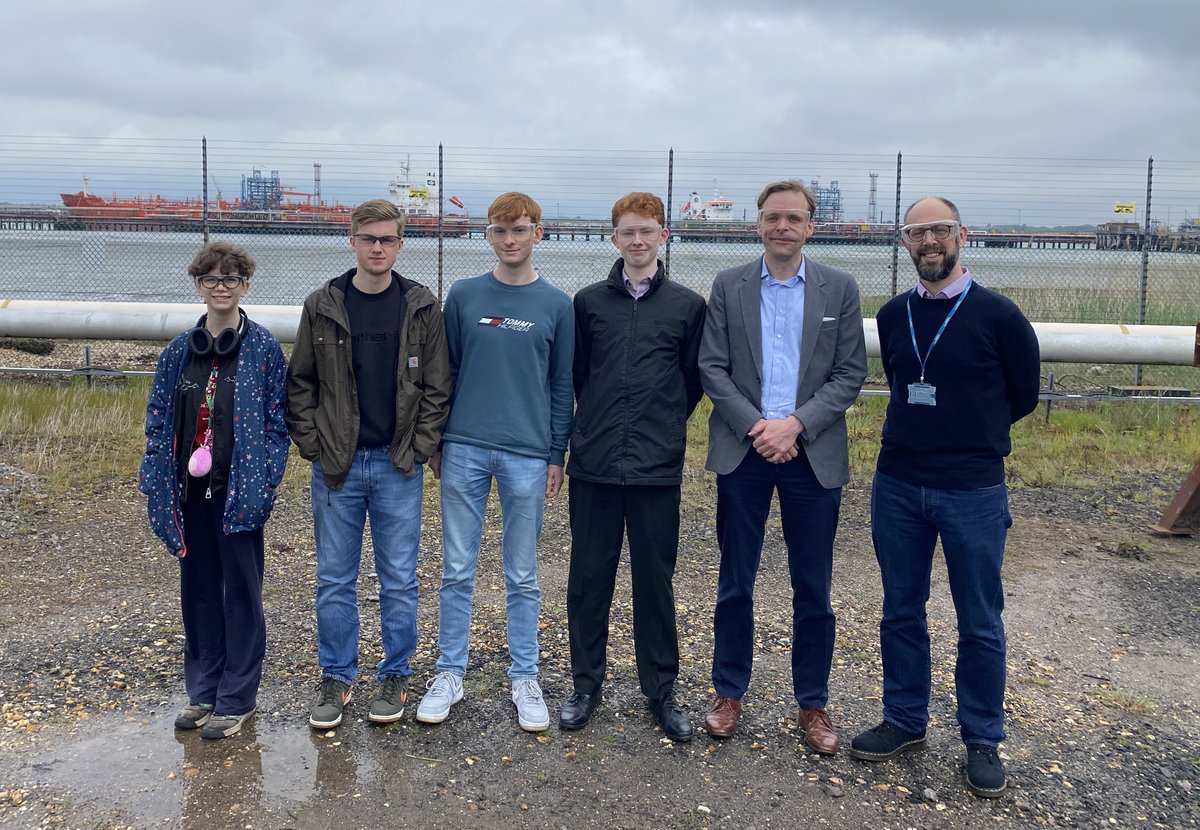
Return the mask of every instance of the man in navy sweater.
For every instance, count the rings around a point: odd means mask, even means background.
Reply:
[[[955,680],[961,738],[966,746],[965,784],[976,796],[996,798],[1004,791],[1007,779],[996,747],[1004,738],[1005,643],[1001,573],[1006,532],[1011,525],[1002,459],[1011,452],[1010,426],[1036,408],[1040,383],[1039,347],[1033,328],[1014,303],[974,282],[958,255],[969,234],[955,205],[943,197],[927,197],[909,206],[900,235],[918,270],[918,285],[888,302],[877,315],[882,362],[891,392],[872,492],[872,534],[884,590],[881,642],[883,669],[883,723],[853,738],[851,756],[865,761],[884,761],[925,743],[930,691],[930,645],[926,617],[934,543],[941,537],[959,630]]]

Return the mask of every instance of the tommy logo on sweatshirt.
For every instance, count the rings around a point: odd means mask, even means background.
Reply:
[[[524,321],[512,318],[498,317],[492,317],[484,316],[479,321],[479,325],[488,326],[520,332],[528,332],[533,328],[535,324],[529,321]]]

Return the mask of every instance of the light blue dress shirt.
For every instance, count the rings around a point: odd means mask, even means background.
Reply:
[[[764,418],[771,419],[785,418],[796,410],[796,397],[800,371],[800,350],[803,331],[803,318],[805,295],[805,261],[802,257],[797,274],[787,280],[777,280],[770,275],[764,260],[762,265],[760,314],[762,343],[762,413]]]

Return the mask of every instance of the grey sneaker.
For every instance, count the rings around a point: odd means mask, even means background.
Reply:
[[[368,717],[371,722],[384,724],[396,722],[403,717],[407,696],[408,677],[392,675],[386,677],[379,683],[377,695],[370,708]]]
[[[203,727],[200,732],[200,738],[210,740],[217,740],[231,736],[240,731],[244,723],[254,714],[254,709],[243,714],[237,715],[214,714]]]
[[[338,726],[342,720],[344,707],[352,699],[352,690],[350,686],[337,679],[327,677],[322,679],[319,689],[319,696],[318,701],[310,711],[310,726],[316,729],[326,729]]]
[[[427,682],[427,692],[421,700],[416,713],[416,720],[425,723],[442,723],[448,716],[451,706],[463,698],[462,678],[452,673],[444,671],[437,674]]]
[[[544,731],[549,727],[550,721],[549,714],[543,698],[543,694],[536,678],[528,677],[521,677],[512,679],[512,700],[517,709],[519,726],[523,729],[532,732]]]
[[[213,705],[190,703],[177,714],[173,728],[181,730],[190,730],[202,727],[211,717],[213,710]]]

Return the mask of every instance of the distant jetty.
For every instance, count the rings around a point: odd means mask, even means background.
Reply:
[[[331,211],[320,216],[300,211],[211,210],[206,220],[201,210],[163,214],[147,209],[143,215],[107,215],[102,207],[89,207],[86,214],[54,206],[0,205],[0,230],[117,232],[200,233],[206,228],[212,233],[283,234],[344,236],[349,233],[349,214]],[[1200,253],[1200,227],[1172,230],[1160,226],[1149,231],[1134,223],[1104,223],[1093,231],[971,230],[968,247],[1023,249],[1141,250],[1144,240],[1150,251]],[[746,222],[680,221],[669,229],[676,242],[727,243],[751,243],[759,241],[755,224]],[[896,236],[896,228],[890,224],[862,223],[819,223],[810,241],[814,244],[891,246]],[[487,224],[483,217],[442,216],[440,230],[437,216],[406,217],[405,235],[411,237],[482,238]],[[555,240],[587,240],[608,238],[612,228],[606,220],[552,219],[544,221],[544,238]]]

